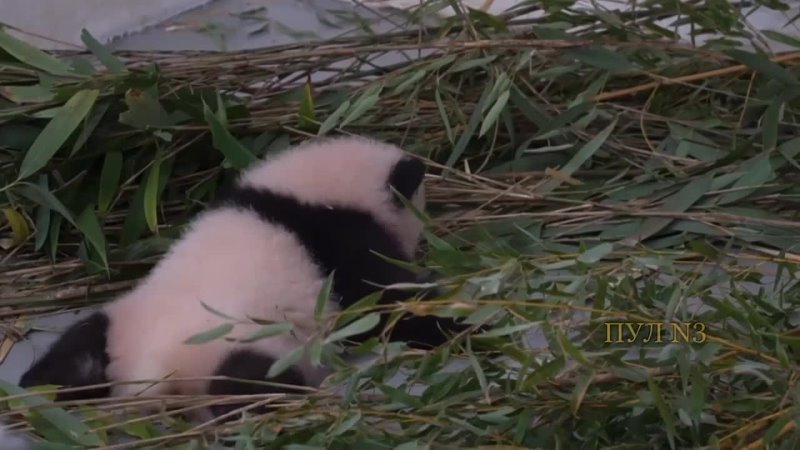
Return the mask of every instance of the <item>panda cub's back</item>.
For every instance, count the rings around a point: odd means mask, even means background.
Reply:
[[[244,347],[266,347],[270,353],[283,353],[293,350],[303,340],[315,332],[314,314],[315,300],[325,280],[319,268],[293,233],[281,226],[270,223],[252,211],[224,207],[199,216],[183,239],[178,241],[147,278],[133,291],[118,301],[107,306],[111,320],[109,331],[109,376],[119,380],[131,380],[189,376],[210,376],[222,357],[232,349],[234,344],[221,338],[199,345],[181,345],[189,337],[218,326],[227,321],[203,307],[203,303],[224,314],[244,322],[250,317],[262,320],[293,323],[294,333],[257,341]],[[227,337],[237,339],[251,335],[260,325],[239,323]],[[191,391],[202,392],[204,383],[191,383],[185,387]],[[141,386],[118,387],[115,393],[122,394],[126,389],[141,390]],[[331,301],[327,311],[335,311],[337,305]]]

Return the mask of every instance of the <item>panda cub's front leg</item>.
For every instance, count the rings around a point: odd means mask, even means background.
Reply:
[[[215,396],[238,395],[256,395],[291,392],[291,388],[278,386],[272,383],[287,385],[304,386],[308,384],[301,370],[295,366],[289,367],[280,374],[273,378],[266,379],[266,374],[277,359],[250,349],[240,349],[232,352],[223,360],[214,374],[215,377],[225,377],[229,379],[213,379],[208,386],[208,393]],[[225,403],[211,406],[211,412],[215,417],[219,417],[241,408],[247,407],[251,402],[239,402],[234,404]],[[249,409],[252,413],[262,414],[274,408],[269,402]],[[250,382],[236,380],[252,380]]]

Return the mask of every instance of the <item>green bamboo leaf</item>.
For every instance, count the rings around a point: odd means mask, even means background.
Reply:
[[[151,232],[157,234],[158,230],[157,215],[157,208],[159,193],[160,168],[161,166],[160,154],[157,154],[151,167],[148,173],[145,187],[144,200],[144,213],[147,224]]]
[[[773,169],[769,158],[765,156],[760,156],[756,159],[751,161],[744,165],[741,176],[737,180],[729,189],[729,191],[721,195],[717,205],[725,205],[745,198],[765,184],[774,179],[776,175]]]
[[[96,448],[105,446],[97,432],[93,432],[84,422],[68,413],[64,409],[54,406],[45,406],[52,404],[42,397],[37,395],[29,395],[28,391],[6,381],[0,379],[0,390],[4,391],[6,396],[20,396],[18,400],[22,402],[39,416],[70,439],[75,444]]]
[[[484,57],[475,59],[471,59],[457,62],[452,67],[445,72],[451,74],[465,71],[473,69],[479,67],[485,67],[496,59],[498,55],[492,55]]]
[[[537,126],[540,131],[548,127],[550,122],[550,117],[545,110],[544,110],[522,92],[517,85],[512,85],[510,89],[511,93],[510,99],[513,105],[527,118],[529,122]]]
[[[183,344],[188,344],[192,345],[205,343],[223,337],[232,331],[235,326],[231,323],[225,323],[205,331],[194,335],[185,340]]]
[[[447,167],[452,167],[461,157],[467,146],[471,140],[483,118],[480,112],[486,107],[495,85],[487,85],[484,89],[480,98],[468,122],[466,127],[456,143],[446,163]]]
[[[651,392],[658,411],[667,428],[669,434],[670,442],[672,442],[672,437],[675,432],[675,421],[669,407],[666,402],[660,389],[652,376],[648,376],[647,380],[648,386]]]
[[[349,412],[342,418],[338,419],[338,424],[330,430],[330,436],[338,436],[350,430],[361,420],[362,416],[358,410],[354,412]]]
[[[73,76],[77,75],[68,64],[14,37],[0,29],[0,47],[19,61],[46,72],[54,75]]]
[[[175,118],[169,114],[159,100],[156,88],[149,88],[147,89],[131,89],[126,92],[124,98],[129,110],[122,112],[119,116],[119,122],[132,127],[140,129],[159,129],[173,127],[176,123]]]
[[[762,130],[764,151],[770,151],[776,148],[778,138],[778,129],[779,123],[782,118],[785,104],[783,100],[779,99],[775,99],[766,110],[763,116],[762,126]]]
[[[467,351],[471,366],[477,378],[482,391],[486,400],[487,405],[492,402],[489,395],[489,390],[487,381],[486,376],[480,364],[475,355],[469,347]]]
[[[235,138],[231,134],[228,130],[204,101],[204,115],[211,128],[213,146],[222,153],[234,169],[242,170],[248,167],[258,159]],[[224,108],[221,104],[219,108]]]
[[[358,119],[378,102],[383,86],[379,85],[370,89],[362,95],[359,99],[355,101],[347,116],[342,122],[341,127],[344,127]]]
[[[322,341],[318,338],[314,338],[308,348],[310,363],[315,367],[320,367],[323,351],[323,346]]]
[[[276,323],[264,325],[246,337],[239,341],[247,343],[287,333],[293,329],[292,323],[280,322],[282,323]]]
[[[360,334],[370,330],[379,324],[380,319],[380,315],[373,312],[332,333],[326,338],[324,343],[327,344],[341,340],[351,336]]]
[[[123,160],[122,153],[118,151],[109,151],[105,156],[103,166],[101,170],[98,193],[98,208],[102,213],[106,213],[119,187],[119,181],[121,176]]]
[[[479,132],[479,137],[482,137],[494,124],[497,120],[500,114],[504,109],[510,97],[510,90],[505,90],[499,95],[497,100],[487,113]]]
[[[454,137],[452,129],[446,109],[442,100],[440,90],[436,88],[435,93],[435,99],[439,113],[446,131],[448,139],[451,144],[454,142]]]
[[[95,39],[86,29],[82,29],[81,36],[82,41],[86,46],[109,71],[114,74],[120,74],[128,72],[127,68],[125,66],[119,59],[114,56],[110,50]]]
[[[690,208],[702,198],[710,189],[713,178],[713,174],[708,174],[690,182],[676,193],[666,199],[663,204],[661,210],[667,212],[680,213],[684,212]],[[642,241],[656,234],[673,221],[673,219],[668,217],[652,217],[644,220],[642,224],[634,235],[622,240],[622,245],[632,245],[637,242]]]
[[[398,85],[392,90],[392,95],[397,95],[416,85],[429,73],[425,70],[418,70]]]
[[[312,90],[310,82],[307,82],[304,87],[303,95],[300,106],[300,127],[303,128],[313,127],[317,121],[315,113],[314,103]]]
[[[145,208],[144,205],[145,191],[147,186],[146,183],[139,183],[136,193],[131,203],[129,204],[122,231],[120,235],[120,245],[124,247],[131,244],[140,237],[147,227],[147,222],[144,213]],[[166,187],[168,181],[175,161],[174,156],[161,161],[161,167],[159,171],[159,178],[158,195],[159,197]]]
[[[22,182],[15,186],[14,192],[15,192],[44,207],[46,207],[57,212],[71,224],[77,228],[77,224],[72,215],[58,198],[57,198],[45,187],[41,183],[38,185],[27,182]]]
[[[286,354],[278,360],[274,362],[267,373],[267,378],[274,378],[282,373],[291,366],[297,363],[302,357],[304,353],[304,346],[299,346]]]
[[[102,259],[105,268],[108,269],[108,264],[106,246],[105,236],[96,216],[93,205],[88,205],[77,219],[77,226],[90,244]]]
[[[201,301],[201,305],[204,309],[217,316],[231,321],[236,321],[236,319],[230,316],[225,314],[218,310],[212,307],[205,302]]]
[[[593,264],[599,261],[610,254],[613,251],[614,247],[612,243],[603,243],[598,245],[587,250],[577,257],[577,260],[583,263],[588,264]]]
[[[11,101],[18,104],[24,104],[28,103],[32,104],[49,102],[55,98],[55,94],[52,90],[40,85],[32,85],[28,86],[0,86],[0,96],[5,97]]]
[[[784,44],[795,47],[800,48],[800,39],[786,34],[771,30],[766,29],[764,30],[760,30],[765,36],[771,39]]]
[[[24,216],[12,208],[2,208],[2,211],[11,229],[14,240],[14,245],[17,245],[25,241],[30,236],[30,228],[27,221]]]
[[[147,227],[146,220],[144,214],[144,195],[147,184],[140,183],[134,196],[130,204],[125,218],[120,236],[120,245],[124,247],[133,243],[140,237]]]
[[[76,154],[86,143],[99,124],[111,105],[111,102],[103,102],[96,105],[96,106],[84,122],[84,124],[80,133],[76,139],[70,154],[70,158]]]
[[[574,155],[569,162],[559,169],[560,173],[566,176],[570,176],[582,166],[605,142],[615,127],[617,122],[615,120],[589,141],[580,149]],[[550,179],[539,188],[537,189],[537,193],[546,193],[551,191],[562,184],[562,179]]]
[[[634,70],[635,66],[622,54],[602,47],[595,47],[591,48],[586,48],[572,49],[565,52],[568,55],[576,59],[585,64],[589,65],[612,72],[625,72]]]
[[[382,292],[376,291],[359,300],[348,307],[343,313],[338,315],[336,323],[336,328],[341,327],[350,322],[358,318],[363,312],[363,311],[372,307],[382,298]]]
[[[349,109],[351,104],[349,100],[346,100],[322,123],[318,132],[318,136],[324,135],[329,131],[335,127],[336,127],[339,121]]]
[[[51,219],[51,209],[49,206],[40,204],[37,210],[35,246],[35,250],[38,251],[43,247],[49,234]],[[38,186],[41,190],[49,193],[48,178],[44,175],[40,175]]]
[[[57,111],[55,115],[42,131],[26,153],[20,168],[19,179],[23,179],[31,175],[46,165],[90,111],[99,94],[98,90],[81,90],[73,96]]]
[[[590,371],[588,372],[584,372],[579,375],[574,387],[570,401],[572,414],[577,416],[578,412],[590,385],[594,375],[594,371]]]
[[[770,60],[762,54],[758,54],[735,49],[730,49],[724,52],[729,56],[737,61],[766,76],[771,79],[790,85],[796,85],[798,82],[794,75],[782,66]]]
[[[568,337],[559,330],[555,330],[558,342],[560,346],[562,351],[566,353],[582,364],[589,366],[591,364],[588,360],[578,348],[574,345],[572,343]]]
[[[330,299],[332,291],[334,279],[335,271],[334,269],[329,275],[326,279],[320,291],[316,302],[315,309],[315,319],[318,321],[322,320],[325,309],[325,307]]]
[[[775,439],[784,432],[784,428],[791,422],[796,420],[792,415],[787,413],[779,417],[768,427],[764,433],[762,442],[766,447],[764,448],[770,448],[772,443],[775,442]]]

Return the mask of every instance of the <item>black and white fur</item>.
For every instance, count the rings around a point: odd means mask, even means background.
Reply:
[[[272,363],[310,338],[318,330],[314,315],[315,301],[328,275],[334,271],[332,300],[326,310],[336,312],[389,284],[416,282],[415,274],[379,256],[405,261],[413,259],[423,225],[391,189],[424,211],[424,164],[394,146],[364,138],[321,138],[298,146],[247,169],[227,195],[193,221],[187,232],[135,288],[67,330],[23,376],[20,383],[24,387],[45,384],[84,386],[100,383],[218,375],[263,381]],[[251,394],[275,392],[270,386],[216,380],[160,383],[155,385],[129,384],[59,395],[59,400],[144,394]],[[202,306],[201,301],[223,314],[244,320],[248,317],[294,324],[292,333],[248,343],[219,339],[201,344],[183,344],[188,337],[227,322]],[[391,340],[403,340],[414,346],[435,346],[444,342],[452,332],[466,329],[452,321],[431,316],[409,316],[394,326]],[[317,386],[327,373],[304,359],[269,382]],[[252,323],[238,326],[226,337],[236,339],[250,335],[260,326]],[[382,302],[408,299],[411,293],[385,290]],[[353,339],[362,340],[381,333],[386,317],[378,327]],[[217,408],[212,414],[226,413],[226,408]]]

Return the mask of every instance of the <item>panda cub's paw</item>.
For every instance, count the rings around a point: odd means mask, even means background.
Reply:
[[[216,396],[239,395],[256,395],[278,393],[293,393],[291,387],[282,387],[263,383],[265,382],[299,386],[306,386],[307,382],[300,371],[294,367],[290,367],[274,378],[269,379],[265,376],[276,359],[250,350],[238,350],[227,356],[220,365],[214,375],[231,378],[229,379],[215,379],[209,384],[208,393]],[[252,403],[246,402],[238,402],[213,405],[210,409],[213,416],[218,417],[229,414],[238,409],[246,407]],[[270,402],[253,408],[247,408],[251,414],[264,414],[276,408]],[[236,419],[239,415],[234,413],[227,417],[223,421]],[[251,380],[255,382],[236,381],[241,380]]]

